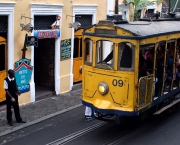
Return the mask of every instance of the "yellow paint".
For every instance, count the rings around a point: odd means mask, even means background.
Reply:
[[[72,28],[68,28],[70,22],[71,24],[72,22],[72,17],[69,17],[74,15],[73,14],[73,5],[97,5],[96,20],[97,23],[99,20],[106,19],[106,13],[107,3],[103,0],[98,1],[96,0],[90,0],[92,1],[86,0],[73,0],[72,2],[69,0],[1,0],[1,2],[15,2],[14,13],[13,18],[14,16],[14,22],[13,27],[14,25],[14,31],[12,34],[14,34],[14,49],[13,47],[14,53],[14,62],[15,62],[21,59],[22,55],[22,51],[21,50],[24,44],[24,40],[25,34],[28,32],[22,31],[21,30],[20,23],[28,23],[32,20],[26,19],[21,19],[21,15],[25,15],[27,17],[31,17],[31,3],[42,4],[46,4],[51,5],[56,4],[63,5],[62,12],[61,23],[60,28],[61,26],[61,40],[70,39],[72,36]],[[59,61],[60,69],[60,73],[58,77],[60,77],[60,92],[66,92],[70,90],[70,79],[72,74],[71,74],[73,70],[71,70],[72,60],[70,59],[62,61]],[[20,100],[21,104],[25,104],[30,102],[30,93],[28,92],[29,93],[24,93],[20,98]],[[31,49],[29,46],[26,52],[26,58],[30,59],[31,57]],[[77,66],[77,70],[79,70],[79,66]],[[66,15],[70,15],[71,16],[66,17]],[[11,31],[10,33],[9,31],[9,35],[11,35]],[[28,33],[29,36],[32,33]],[[81,62],[82,64],[82,60],[78,60]],[[2,87],[2,84],[0,84],[0,87]],[[81,80],[80,78],[79,76],[79,80]],[[60,50],[60,45],[59,48]]]
[[[166,41],[166,48],[168,40],[174,40],[180,38],[180,33],[175,34],[171,34],[153,37],[140,40],[136,40],[116,38],[105,36],[102,37],[98,36],[94,36],[86,34],[87,35],[83,35],[83,40],[90,38],[93,42],[93,52],[92,50],[93,57],[92,66],[85,65],[83,61],[83,72],[82,79],[83,77],[82,86],[82,100],[94,106],[99,109],[113,110],[126,111],[132,112],[137,111],[148,106],[148,105],[152,103],[154,90],[155,71],[155,58],[154,60],[154,65],[153,72],[151,75],[143,77],[140,79],[138,78],[139,68],[139,57],[140,45],[149,44],[155,44],[155,50],[157,49],[157,43],[162,41]],[[96,42],[102,40],[106,40],[115,43],[115,53],[118,49],[117,44],[121,42],[129,42],[135,46],[134,65],[134,71],[118,71],[116,67],[118,63],[118,56],[116,53],[114,56],[114,63],[115,67],[114,70],[107,70],[96,68],[97,61],[96,56],[97,55],[96,50]],[[104,95],[101,95],[102,92],[104,92],[104,88],[98,85],[102,82],[104,82],[108,85],[109,89],[108,93]],[[124,34],[122,29],[116,27],[117,31],[117,35],[122,35],[133,36],[133,34],[129,32]],[[93,26],[86,31],[90,33],[95,34],[95,28],[101,29],[101,26]],[[102,26],[102,30],[107,28],[107,30],[112,29],[111,25],[108,29],[108,26]],[[120,80],[124,84],[120,87],[116,82]],[[84,56],[85,51],[83,49],[83,60],[85,60],[85,54]],[[154,59],[156,56],[156,50],[154,52]],[[167,63],[164,58],[164,64]],[[165,50],[165,58],[167,52]],[[164,66],[164,73],[165,71],[165,65]],[[143,91],[140,89],[144,89]]]
[[[5,69],[0,71],[0,102],[1,102],[6,100],[6,96],[4,95],[6,95],[4,87],[4,79],[6,78],[7,72],[6,74],[7,70],[7,67],[6,69],[7,65],[6,63],[7,63],[5,59]],[[0,37],[0,45],[5,45],[5,54],[4,54],[6,57],[6,50],[7,52],[6,45],[6,39],[5,39],[2,37]],[[2,62],[0,62],[0,63],[4,63]]]
[[[19,103],[20,107],[21,105],[25,105],[29,103],[31,100],[29,99],[31,98],[26,96],[30,96],[30,92],[25,92],[27,93],[23,93],[18,97],[19,101]]]
[[[74,58],[73,59],[73,82],[78,82],[82,81],[82,72],[80,72],[80,68],[82,65],[82,57],[80,55],[80,51],[82,51],[82,46],[81,48],[80,44],[82,40],[81,37],[82,39],[82,33],[84,29],[80,29],[76,31],[74,35],[74,38],[78,38],[79,42],[78,45],[79,43],[78,48],[78,53],[79,51],[78,57]]]
[[[116,70],[107,70],[99,69],[95,68],[96,64],[96,41],[103,40],[108,40],[115,43],[115,49],[117,53],[118,51],[118,46],[117,44],[124,41],[125,42],[129,42],[133,44],[134,46],[138,45],[137,40],[131,40],[114,38],[102,37],[92,36],[88,36],[84,35],[83,40],[89,38],[94,41],[93,42],[93,65],[92,67],[84,65],[83,68],[83,82],[82,86],[83,86],[82,92],[83,96],[82,97],[83,101],[87,102],[94,105],[96,107],[100,109],[116,110],[127,111],[134,111],[135,109],[136,102],[135,101],[137,96],[136,94],[137,90],[135,87],[135,81],[138,81],[137,75],[134,75],[138,72],[137,67],[138,69],[138,62],[135,62],[135,68],[134,72],[121,71],[117,71],[117,65],[118,55],[116,54],[114,59],[115,69]],[[98,84],[102,82],[104,82],[109,85],[107,86],[109,87],[109,91],[106,95],[101,95],[100,92],[103,92],[103,88],[98,86]],[[117,34],[119,35],[123,35],[127,34],[129,36],[133,36],[133,34],[129,32],[125,32],[125,31],[119,28],[117,28]],[[123,81],[123,85],[121,86],[117,85],[118,80],[119,81]],[[94,33],[95,28],[91,27],[93,28],[89,28],[90,32]],[[112,27],[110,28],[102,26],[104,27],[101,29],[113,29]],[[135,61],[138,57],[138,55],[136,52],[135,59]],[[138,52],[138,47],[134,50]],[[100,28],[100,26],[97,27]]]
[[[84,29],[80,29],[76,31],[74,35],[74,38],[82,38],[82,33]]]
[[[134,87],[134,73],[132,72],[122,72],[114,71],[102,70],[94,68],[87,66],[83,66],[83,93],[83,101],[89,102],[90,103],[94,105],[95,107],[103,109],[111,109],[126,110],[133,111],[133,107],[134,101],[133,103]],[[109,92],[105,95],[101,95],[98,90],[98,89],[102,92],[103,92],[103,88],[98,88],[98,84],[101,82],[105,82],[109,87]],[[123,86],[121,87],[117,85],[116,87],[116,79],[117,81],[122,80],[123,82]]]
[[[61,79],[60,90],[61,92],[59,93],[63,93],[69,91],[70,91],[70,85],[69,87],[70,80],[69,73],[68,75],[62,76],[59,78]]]
[[[73,64],[73,82],[77,82],[82,81],[82,73],[80,72],[80,68],[82,65],[82,57],[78,57],[80,58],[74,58],[73,61],[74,61]]]

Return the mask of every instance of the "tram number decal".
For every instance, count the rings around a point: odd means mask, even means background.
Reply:
[[[122,87],[124,85],[123,80],[118,80],[114,79],[112,82],[113,86],[117,86]]]

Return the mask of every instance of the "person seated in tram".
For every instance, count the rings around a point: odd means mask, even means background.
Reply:
[[[151,48],[149,47],[148,47],[145,52],[144,57],[145,60],[147,60],[150,54],[150,52]]]
[[[159,96],[161,92],[163,83],[163,78],[164,62],[165,46],[165,44],[163,43],[161,44],[159,44],[157,49],[157,53],[156,66],[156,73],[155,75],[157,79],[157,83],[155,85],[155,96]]]
[[[175,43],[173,42],[169,43],[167,45],[169,56],[173,59],[174,59],[174,55]]]
[[[119,56],[118,56],[120,59],[120,67],[129,68],[131,68],[132,64],[132,49],[124,42],[118,44],[119,46]],[[113,57],[113,49],[110,54],[102,61],[102,63],[106,63],[110,61]]]
[[[146,75],[149,75],[153,73],[154,57],[154,50],[152,49],[150,49],[149,52],[146,62]]]
[[[179,86],[180,78],[180,43],[177,43],[177,51],[176,64],[176,80],[177,86]],[[179,44],[179,45],[178,46],[178,44]]]
[[[166,71],[166,88],[168,89],[170,84],[171,84],[172,79],[172,75],[173,69],[172,71],[173,65],[173,60],[170,56],[169,50],[168,50],[167,54],[166,58],[167,56],[166,61],[166,66],[167,64]]]
[[[143,54],[140,50],[141,53],[139,55],[139,76],[138,77],[140,78],[144,76],[146,76],[146,62],[144,58]]]

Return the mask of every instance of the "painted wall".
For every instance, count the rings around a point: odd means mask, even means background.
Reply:
[[[72,28],[68,28],[70,22],[71,24],[73,20],[72,14],[73,16],[73,5],[77,4],[96,5],[97,5],[96,18],[96,22],[97,22],[101,19],[106,19],[107,0],[98,0],[100,1],[94,0],[90,0],[92,1],[86,0],[0,0],[0,2],[14,2],[16,3],[14,9],[14,62],[18,61],[22,56],[22,52],[21,50],[23,47],[25,35],[28,32],[22,31],[21,30],[20,23],[28,23],[32,21],[26,18],[26,22],[24,18],[21,19],[21,15],[25,15],[27,17],[31,17],[31,3],[46,4],[59,4],[63,5],[62,11],[61,26],[61,40],[68,39],[72,37]],[[60,79],[60,89],[59,87],[60,93],[70,91],[71,87],[70,82],[71,78],[70,80],[72,65],[72,61],[73,60],[69,59],[68,60],[60,61],[59,59],[60,73],[59,75]],[[23,93],[19,98],[20,105],[26,104],[35,100],[31,98],[30,92],[26,92],[28,93]],[[26,58],[31,58],[31,47],[28,47],[28,49],[26,52]],[[31,36],[31,33],[27,34]],[[67,16],[67,15],[71,15],[72,16]]]

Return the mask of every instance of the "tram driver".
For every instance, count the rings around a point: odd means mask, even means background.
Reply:
[[[132,49],[124,42],[118,44],[119,46],[119,57],[118,55],[120,63],[120,67],[129,68],[133,67],[132,66]],[[108,62],[112,59],[113,59],[113,49],[110,54],[103,60],[103,63],[107,63]]]

